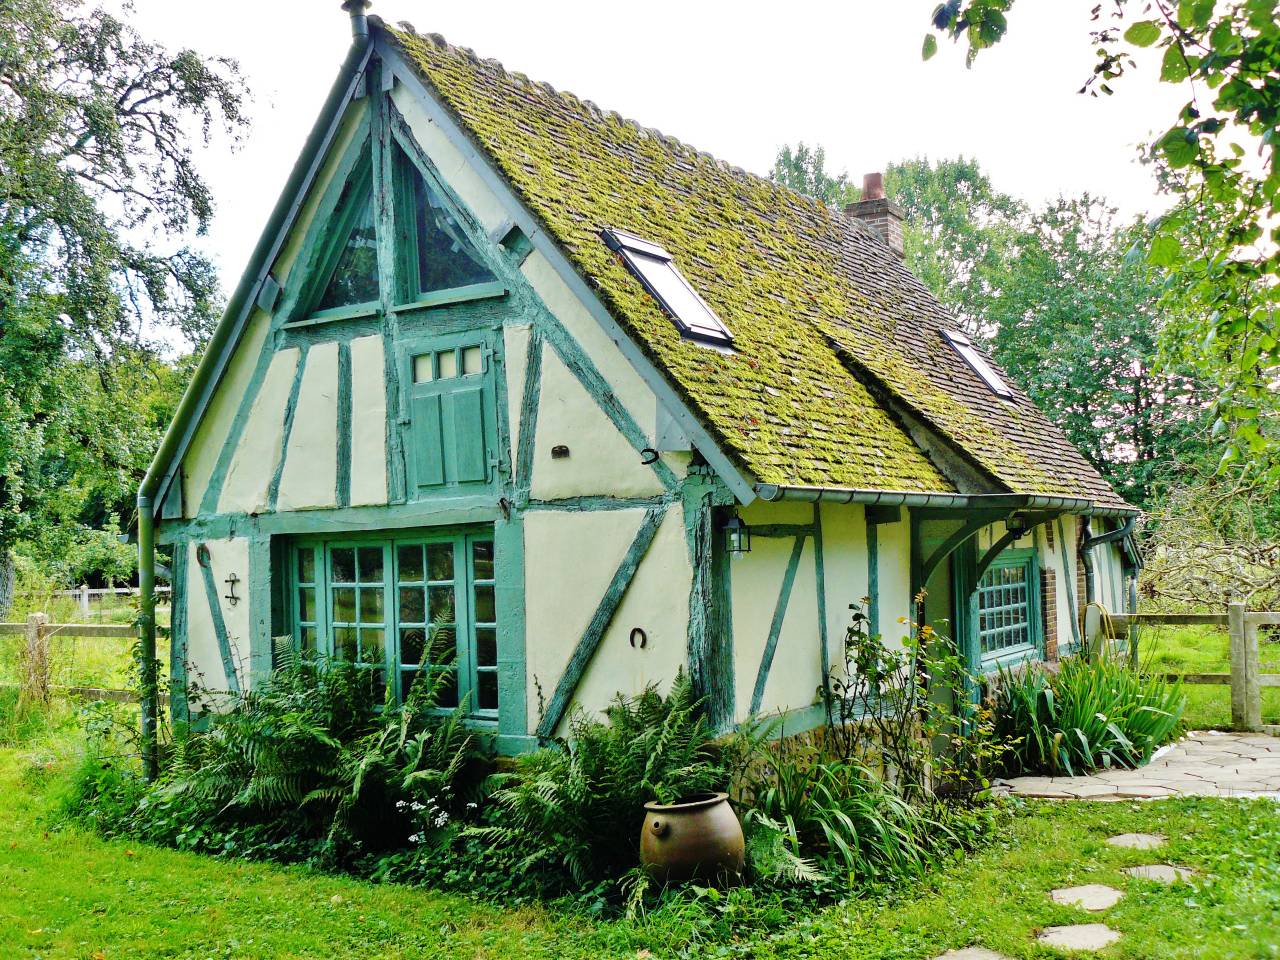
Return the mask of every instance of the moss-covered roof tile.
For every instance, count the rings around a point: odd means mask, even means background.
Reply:
[[[890,394],[966,454],[974,464],[1011,492],[1082,496],[1123,506],[1101,477],[1022,395],[1009,404],[997,401],[939,335],[954,320],[868,228],[819,203],[576,98],[404,26],[386,31],[438,98],[488,156],[624,329],[656,364],[720,443],[758,482],[940,493],[954,488],[876,396]],[[684,339],[648,293],[599,238],[606,226],[658,241],[734,335],[734,351],[720,352]]]

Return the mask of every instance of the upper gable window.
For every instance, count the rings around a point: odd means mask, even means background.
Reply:
[[[1014,395],[1012,390],[973,345],[966,335],[957,331],[943,330],[942,335],[995,394],[1005,399],[1011,399]]]
[[[366,188],[363,197],[355,203],[347,215],[350,219],[350,227],[344,245],[325,289],[315,309],[321,311],[372,303],[379,300],[378,260],[371,191]]]
[[[683,336],[713,344],[729,345],[733,342],[730,332],[674,265],[671,254],[657,244],[622,232],[606,229],[601,234],[607,246],[620,254],[627,265],[675,322]]]
[[[406,283],[405,293],[410,300],[437,292],[495,282],[496,276],[485,264],[437,188],[427,180],[403,150],[397,150],[402,208],[409,221],[409,228],[404,231],[405,247],[401,261]]]

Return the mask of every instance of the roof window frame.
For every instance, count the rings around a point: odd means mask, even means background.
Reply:
[[[1003,400],[1009,401],[1015,398],[1014,390],[973,344],[966,334],[957,330],[943,329],[941,335],[963,360],[983,382],[992,393]]]
[[[602,228],[599,234],[608,248],[619,254],[625,265],[673,322],[682,337],[707,346],[732,349],[734,342],[733,334],[715,312],[674,263],[674,257],[661,245],[633,234],[611,228]],[[714,330],[692,324],[675,309],[649,279],[642,264],[641,257],[663,262],[672,276],[686,289],[718,329]]]

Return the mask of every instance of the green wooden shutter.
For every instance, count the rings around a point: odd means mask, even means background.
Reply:
[[[450,412],[454,481],[459,482],[481,482],[488,479],[488,446],[486,442],[484,407],[484,385],[479,383],[472,386],[457,389],[448,395]]]
[[[441,395],[436,393],[413,397],[411,420],[411,439],[414,452],[416,482],[419,487],[437,486],[446,482]]]

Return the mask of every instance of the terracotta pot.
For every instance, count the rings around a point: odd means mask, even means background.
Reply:
[[[695,880],[721,887],[740,883],[744,862],[744,839],[742,830],[725,793],[700,793],[689,796],[674,804],[646,803],[640,846],[641,860],[649,876],[658,883],[677,884]]]

